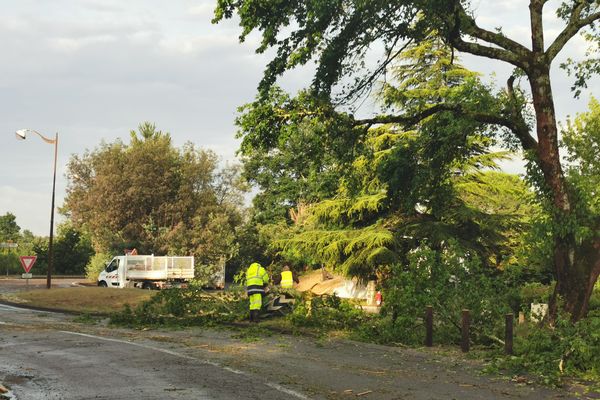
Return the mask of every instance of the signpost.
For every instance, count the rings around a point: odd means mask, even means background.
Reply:
[[[26,273],[22,274],[22,279],[26,279],[26,283],[27,289],[28,291],[28,282],[31,277],[32,279],[32,275],[33,274],[29,273],[31,269],[35,263],[37,258],[37,256],[20,256],[20,261]]]
[[[18,244],[13,242],[9,240],[8,242],[4,242],[0,243],[0,248],[3,248],[8,249],[7,252],[12,248],[17,248],[18,246]],[[9,264],[7,260],[6,265],[6,274],[8,278],[9,271],[8,268]]]

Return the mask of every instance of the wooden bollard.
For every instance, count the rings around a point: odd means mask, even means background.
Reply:
[[[461,314],[462,314],[461,344],[461,348],[462,352],[468,352],[470,347],[469,339],[470,321],[470,310],[464,309]]]
[[[426,306],[425,319],[426,334],[425,341],[425,346],[430,347],[432,347],[433,343],[433,308],[432,306]]]
[[[509,355],[513,355],[513,328],[514,316],[511,312],[505,315],[505,354]]]

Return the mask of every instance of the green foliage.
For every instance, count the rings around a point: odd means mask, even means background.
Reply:
[[[91,257],[95,254],[89,236],[76,229],[69,224],[64,224],[58,227],[58,234],[54,246],[54,269],[56,273],[70,275],[68,274],[78,275],[83,274],[86,266]]]
[[[140,254],[156,254],[195,255],[199,270],[209,265],[215,268],[235,255],[238,250],[235,232],[236,227],[241,224],[242,193],[246,186],[240,182],[238,166],[228,166],[222,169],[218,168],[218,158],[212,151],[196,149],[191,143],[186,144],[180,149],[174,147],[169,134],[158,130],[153,124],[145,123],[131,133],[131,141],[128,145],[118,140],[113,143],[102,143],[99,147],[80,156],[72,156],[68,166],[69,183],[63,212],[70,215],[74,227],[89,232],[96,251],[113,254],[121,254],[125,248],[136,248]]]
[[[73,322],[90,325],[94,325],[98,322],[97,318],[96,318],[88,313],[85,313],[73,318]]]
[[[3,251],[0,255],[0,274],[15,274],[24,272],[21,265],[19,260],[19,256],[13,252]]]
[[[370,43],[376,37],[382,37],[388,46],[393,46],[397,40],[409,31],[418,10],[408,5],[386,2],[324,1],[298,2],[264,1],[253,0],[242,3],[231,0],[218,0],[213,23],[232,17],[237,13],[242,31],[239,40],[243,41],[252,31],[257,30],[263,35],[257,51],[261,53],[272,47],[276,48],[276,56],[269,64],[259,88],[264,94],[283,72],[296,66],[305,64],[314,58],[318,58],[320,62],[316,72],[315,85],[324,92],[328,92],[333,84],[345,73],[362,69],[354,62],[367,52]],[[350,62],[345,58],[351,54],[354,56]],[[421,30],[423,26],[416,26],[415,29]],[[284,29],[293,25],[294,29]],[[382,35],[388,30],[389,35]]]
[[[589,317],[572,324],[568,316],[560,316],[553,327],[543,326],[530,326],[528,331],[521,335],[517,335],[514,345],[515,356],[498,358],[493,365],[497,367],[508,370],[512,373],[534,375],[536,379],[546,384],[562,386],[565,378],[577,377],[592,382],[600,383],[600,313],[591,313]]]
[[[502,31],[502,27],[492,30],[484,29],[477,21],[476,4],[466,1],[323,1],[217,0],[214,22],[236,18],[241,28],[240,41],[254,33],[261,37],[257,52],[272,50],[273,56],[259,85],[260,99],[267,99],[278,77],[297,66],[315,62],[316,68],[310,91],[322,103],[336,93],[338,108],[352,111],[354,101],[359,100],[383,79],[395,75],[399,81],[395,87],[384,84],[382,92],[390,113],[359,121],[350,116],[352,127],[396,122],[393,131],[418,130],[419,141],[389,148],[377,174],[388,193],[388,203],[404,213],[396,218],[404,218],[419,205],[427,211],[426,221],[413,224],[433,242],[455,237],[466,247],[469,243],[484,263],[493,257],[511,260],[513,250],[481,220],[486,215],[456,202],[456,191],[451,182],[457,166],[473,155],[472,136],[502,138],[509,149],[523,149],[531,162],[528,169],[529,179],[547,201],[547,220],[552,221],[533,242],[545,247],[536,261],[536,271],[543,275],[549,269],[544,265],[547,254],[552,254],[558,292],[565,297],[565,308],[579,311],[572,314],[576,320],[584,315],[586,299],[578,295],[581,284],[596,276],[591,266],[597,264],[598,217],[588,209],[599,198],[597,188],[590,188],[588,179],[569,178],[573,183],[565,181],[557,146],[558,141],[550,78],[551,64],[578,32],[592,45],[579,61],[569,60],[563,67],[574,68],[576,81],[573,89],[580,90],[592,76],[600,71],[597,53],[600,36],[597,23],[600,18],[598,1],[566,0],[552,5],[544,1],[531,3],[529,11],[533,20],[552,9],[565,23],[564,30],[544,45],[544,37],[548,37],[543,24],[531,24],[532,47],[523,46]],[[515,70],[503,95],[480,83],[475,76],[455,67],[455,50],[509,64]],[[262,129],[257,135],[277,140],[280,126],[298,126],[298,120],[282,120],[276,112],[263,120],[274,130]],[[530,90],[538,123],[525,111],[526,95],[514,82],[517,77],[529,80]],[[364,193],[365,179],[358,178],[360,190],[345,192],[344,183],[353,181],[343,176],[340,197],[351,198]],[[364,154],[364,136],[359,136],[358,145],[344,150],[355,158]],[[358,129],[333,130],[335,138],[354,137]],[[571,258],[569,273],[561,273],[560,264]],[[586,187],[588,192],[571,187]],[[412,236],[413,230],[400,235]],[[269,148],[277,148],[274,140]],[[535,127],[537,135],[530,134]]]
[[[318,100],[303,92],[292,98],[276,87],[269,91],[268,96],[240,108],[240,115],[235,122],[239,129],[237,135],[242,141],[239,152],[244,166],[243,175],[248,181],[260,189],[253,201],[255,209],[253,217],[258,223],[270,223],[288,218],[288,209],[303,203],[311,203],[331,196],[335,193],[345,162],[351,159],[356,134],[348,124],[348,117],[334,112],[330,104]]]
[[[310,230],[299,233],[289,238],[280,238],[272,242],[272,246],[281,248],[283,254],[287,254],[286,258],[290,258],[289,254],[296,252],[307,257],[311,255],[315,261],[335,268],[346,275],[368,278],[375,274],[374,266],[381,265],[396,261],[399,257],[391,249],[395,248],[395,240],[394,233],[382,226],[374,225],[362,229],[320,230]]]
[[[19,239],[20,235],[20,228],[17,224],[15,215],[9,212],[4,215],[0,216],[0,242],[4,242],[11,241],[15,242]]]
[[[597,218],[600,214],[600,162],[597,155],[600,150],[600,102],[593,97],[589,103],[589,111],[577,115],[574,120],[568,120],[562,131],[563,146],[567,151],[567,159],[569,163],[567,170],[570,181],[578,191],[581,203],[585,210],[586,214]],[[593,232],[582,232],[582,236]]]
[[[121,311],[113,314],[110,320],[112,324],[130,327],[159,326],[212,326],[216,324],[237,321],[247,317],[247,300],[242,292],[231,291],[212,294],[202,289],[202,282],[192,282],[188,288],[182,289],[178,288],[161,290],[149,300],[140,304],[134,309],[128,306]]]
[[[476,343],[489,345],[502,335],[504,314],[509,311],[507,297],[508,291],[500,278],[490,275],[476,256],[462,249],[455,243],[451,242],[436,250],[424,245],[410,252],[407,266],[395,265],[390,267],[389,275],[383,285],[384,306],[382,310],[382,317],[377,328],[379,341],[413,344],[422,343],[424,336],[424,328],[422,317],[427,306],[433,306],[435,326],[435,343],[458,343],[460,338],[460,317],[462,308],[471,310],[472,340]]]
[[[594,31],[585,33],[581,36],[588,44],[585,54],[586,58],[582,60],[576,60],[570,57],[565,62],[560,64],[561,68],[566,70],[569,76],[573,75],[575,80],[571,88],[576,98],[578,99],[583,89],[588,88],[588,81],[600,73],[600,46],[597,45],[600,41],[600,33],[596,28]],[[569,9],[564,3],[562,8],[560,9],[558,15],[564,19],[569,19]]]
[[[591,295],[589,308],[591,312],[595,312],[596,316],[600,310],[600,282],[597,282],[594,288],[592,295]]]
[[[105,253],[95,253],[89,260],[85,268],[85,274],[87,279],[91,281],[96,282],[100,272],[106,268],[106,264],[112,259],[112,255]]]
[[[528,311],[531,303],[548,303],[553,287],[540,284],[541,283],[534,282],[532,283],[526,284],[520,288],[520,303],[523,311]]]
[[[0,216],[0,242],[4,243],[11,242],[15,243],[21,248],[13,249],[9,249],[5,248],[0,250],[0,273],[12,274],[24,272],[22,269],[18,256],[21,252],[23,244],[20,228],[16,222],[16,216],[8,211],[5,215]]]
[[[53,269],[55,274],[72,275],[79,275],[84,274],[87,265],[94,252],[89,236],[81,231],[75,228],[68,222],[58,226],[57,234],[54,238],[53,245]],[[48,239],[42,238],[36,238],[33,242],[33,251],[38,257],[37,261],[33,268],[34,273],[42,273],[46,271],[48,266]]]
[[[273,231],[266,238],[270,251],[287,259],[327,265],[345,274],[371,280],[381,266],[404,262],[408,251],[418,246],[423,240],[436,244],[455,239],[478,255],[486,265],[502,268],[520,262],[515,258],[523,247],[521,239],[534,213],[531,205],[523,200],[532,198],[531,192],[518,177],[493,171],[497,161],[508,157],[506,152],[490,154],[489,150],[494,143],[484,125],[467,116],[439,113],[423,120],[412,130],[403,130],[401,126],[393,124],[380,125],[368,130],[358,130],[346,121],[350,116],[334,112],[324,102],[312,102],[305,92],[292,99],[275,89],[269,97],[253,103],[241,118],[244,135],[241,152],[249,155],[254,169],[245,171],[254,177],[259,174],[266,180],[259,185],[263,195],[273,198],[272,191],[281,189],[280,176],[311,180],[312,175],[298,167],[295,157],[301,155],[303,163],[311,162],[321,166],[327,160],[326,174],[335,170],[337,188],[335,193],[321,192],[307,198],[295,192],[291,191],[277,201],[290,210],[292,226],[271,223],[271,227],[263,226],[262,231]],[[383,85],[382,99],[387,108],[400,108],[408,114],[420,112],[439,101],[455,102],[476,109],[495,109],[499,101],[490,95],[490,89],[480,82],[475,74],[462,67],[443,43],[433,36],[425,41],[408,47],[401,53],[393,74],[400,80]],[[314,141],[289,151],[288,144],[301,131]],[[347,139],[342,155],[329,151],[326,156],[321,152],[330,148],[330,141]],[[318,128],[322,123],[337,128],[323,131]],[[278,158],[272,165],[263,155]]]
[[[272,59],[267,65],[258,90],[265,95],[280,75],[298,66],[313,62],[317,64],[312,82],[313,89],[319,93],[330,94],[334,85],[344,82],[342,94],[344,100],[362,95],[372,87],[379,77],[389,72],[388,65],[396,59],[406,43],[424,41],[434,34],[461,51],[507,63],[522,70],[526,68],[535,69],[534,65],[524,62],[531,54],[504,33],[501,26],[493,30],[481,29],[476,19],[476,5],[468,2],[404,1],[400,2],[343,0],[337,1],[303,1],[291,2],[256,0],[237,1],[233,0],[217,0],[213,22],[236,18],[241,28],[240,41],[244,41],[253,32],[261,36],[256,52],[263,53],[271,49]],[[600,71],[598,52],[599,33],[596,25],[598,6],[596,1],[580,2],[569,0],[555,4],[553,11],[570,26],[562,36],[547,44],[558,52],[579,30],[589,46],[582,60],[569,60],[561,66],[575,75],[574,89],[577,96],[590,79]],[[543,25],[531,31],[531,37],[544,37]],[[427,77],[425,68],[423,74],[414,76],[422,81]],[[374,60],[376,64],[368,69],[366,60]],[[542,64],[549,67],[554,55]],[[441,69],[450,65],[441,63]],[[382,50],[374,53],[373,48]]]
[[[292,313],[288,314],[286,317],[294,326],[303,327],[312,327],[324,330],[349,330],[354,328],[364,320],[364,315],[361,310],[356,308],[352,302],[338,297],[334,295],[325,295],[314,297],[309,295],[303,298],[298,297]]]
[[[248,218],[243,223],[236,228],[236,241],[239,245],[239,251],[227,264],[227,280],[231,281],[236,273],[240,271],[243,272],[251,263],[256,262],[262,265],[268,265],[270,262],[266,255],[267,251],[265,244],[261,242],[259,235],[259,229],[252,218]]]

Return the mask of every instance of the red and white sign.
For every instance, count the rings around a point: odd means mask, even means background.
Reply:
[[[20,261],[26,273],[30,273],[29,272],[35,263],[37,258],[37,256],[20,256]]]

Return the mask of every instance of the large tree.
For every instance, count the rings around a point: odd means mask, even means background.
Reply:
[[[195,255],[198,272],[202,270],[201,266],[213,266],[233,256],[237,250],[235,239],[235,228],[240,222],[241,187],[237,185],[239,174],[236,167],[219,168],[217,156],[212,151],[199,149],[188,143],[180,149],[174,147],[169,134],[157,130],[153,124],[143,123],[137,131],[132,131],[130,144],[126,144],[119,140],[112,143],[102,143],[99,147],[80,156],[74,154],[68,165],[69,184],[63,212],[70,216],[73,226],[90,234],[96,252],[120,253],[126,248],[137,248],[140,253]]]
[[[304,91],[294,98],[280,96],[280,89],[273,89],[267,97],[242,108],[243,114],[238,120],[239,136],[243,138],[241,149],[246,175],[258,185],[260,195],[283,210],[290,210],[288,221],[292,226],[273,220],[259,230],[269,239],[272,249],[279,251],[288,260],[321,264],[349,275],[365,279],[385,275],[391,265],[406,262],[410,253],[422,246],[430,246],[441,254],[450,242],[459,242],[466,253],[478,258],[491,274],[514,262],[515,247],[532,208],[518,203],[530,193],[520,178],[486,170],[496,167],[494,159],[506,157],[506,153],[488,153],[494,142],[486,125],[467,117],[455,117],[449,112],[438,113],[421,122],[417,128],[406,131],[396,124],[388,124],[366,130],[352,125],[352,119],[342,113],[335,113],[327,103],[313,101]],[[497,102],[477,75],[461,66],[445,44],[434,36],[403,51],[393,69],[394,80],[384,83],[381,100],[390,105],[405,110],[445,99],[477,104],[481,109],[490,109]],[[318,188],[322,182],[330,182],[329,192],[303,189]],[[254,205],[260,211],[266,203],[260,198]],[[287,180],[295,185],[282,185]]]
[[[8,212],[4,215],[0,216],[0,241],[4,242],[9,240],[12,241],[16,241],[20,236],[20,228],[16,222],[16,218],[14,214]]]
[[[469,2],[458,0],[376,0],[372,1],[352,0],[327,1],[323,0],[288,1],[272,0],[218,0],[214,21],[230,18],[237,13],[242,28],[241,41],[256,29],[263,37],[257,52],[274,48],[277,54],[269,64],[259,88],[265,96],[277,77],[289,69],[317,58],[318,62],[312,88],[316,94],[330,96],[335,83],[353,81],[342,77],[352,76],[356,79],[342,91],[346,99],[364,92],[385,73],[407,43],[422,40],[433,32],[459,51],[507,63],[515,67],[515,74],[508,79],[507,100],[501,108],[490,112],[451,101],[424,104],[408,113],[387,113],[354,122],[358,124],[398,123],[410,126],[440,111],[447,111],[506,129],[531,160],[530,175],[546,197],[554,218],[550,234],[553,242],[553,266],[556,285],[551,304],[552,315],[556,314],[558,297],[564,298],[564,308],[576,320],[586,315],[588,300],[600,272],[600,237],[597,226],[588,227],[592,234],[580,237],[578,226],[588,221],[586,205],[581,203],[575,189],[569,186],[561,164],[556,116],[550,74],[552,63],[568,42],[583,29],[588,40],[598,44],[600,36],[595,23],[600,17],[600,2],[596,0],[571,0],[562,2],[555,12],[564,22],[564,26],[555,39],[547,44],[543,21],[543,10],[547,0],[530,0],[528,10],[530,18],[530,46],[525,46],[504,34],[501,29],[489,30],[479,25]],[[534,135],[523,112],[523,101],[514,85],[515,75],[525,75],[528,81],[535,117]],[[575,87],[583,86],[587,77],[600,69],[600,62],[588,58],[579,64],[573,63],[577,76]],[[383,56],[373,69],[363,69],[365,57],[373,55],[373,48],[383,48]]]

